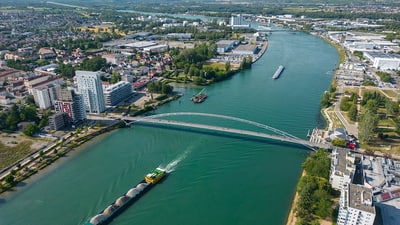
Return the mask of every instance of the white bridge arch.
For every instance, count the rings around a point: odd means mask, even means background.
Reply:
[[[299,138],[286,132],[270,126],[256,122],[240,118],[230,116],[215,114],[208,113],[188,112],[176,112],[174,113],[165,113],[148,116],[143,117],[146,118],[156,118],[172,116],[179,116],[183,115],[194,116],[201,116],[206,117],[221,118],[240,122],[252,125],[274,132],[274,133],[279,135],[297,140],[303,140]]]
[[[120,118],[128,124],[131,124],[143,122],[146,123],[163,124],[176,126],[180,126],[211,130],[232,133],[241,134],[251,136],[259,137],[281,141],[299,144],[304,146],[314,151],[318,148],[330,149],[332,146],[328,144],[320,143],[315,143],[305,140],[299,138],[286,132],[272,127],[267,125],[252,121],[240,118],[235,117],[216,114],[207,113],[189,112],[176,112],[174,113],[165,113],[141,117],[134,117],[124,116]],[[237,121],[248,124],[256,126],[271,131],[276,134],[270,134],[246,130],[208,125],[196,123],[191,123],[165,119],[160,119],[161,117],[176,116],[184,116],[182,115],[193,116],[198,116],[220,118]],[[131,122],[127,123],[126,120]]]

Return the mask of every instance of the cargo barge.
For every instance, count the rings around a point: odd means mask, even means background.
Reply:
[[[112,221],[112,219],[119,215],[124,210],[132,204],[155,185],[158,182],[166,176],[166,170],[160,168],[156,168],[146,175],[142,181],[138,183],[135,187],[131,188],[128,192],[121,196],[115,201],[111,204],[105,209],[85,223],[84,225],[102,225],[107,224]]]
[[[284,70],[284,66],[280,65],[272,77],[272,79],[278,79],[283,71]]]

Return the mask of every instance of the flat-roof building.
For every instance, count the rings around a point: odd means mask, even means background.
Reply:
[[[371,189],[358,185],[352,184],[348,184],[342,190],[339,202],[339,212],[337,221],[337,225],[373,225],[375,218],[376,213],[375,208],[372,204],[372,193]]]
[[[105,102],[107,106],[113,106],[117,104],[128,97],[132,94],[132,86],[129,82],[123,81],[121,81],[117,83],[106,88],[104,92]]]
[[[232,53],[242,55],[250,55],[255,54],[257,53],[259,49],[257,45],[253,45],[247,44],[249,45],[240,45],[236,48],[232,50]]]
[[[61,112],[59,112],[51,116],[49,116],[49,125],[51,130],[58,130],[64,127],[66,123],[65,122],[65,113]]]
[[[333,188],[337,190],[342,190],[343,187],[347,184],[351,183],[354,175],[355,169],[355,155],[348,150],[335,148],[332,152],[331,160],[330,177],[330,182]]]
[[[394,70],[398,70],[400,67],[400,55],[396,54],[390,54],[379,52],[364,52],[364,56],[369,59],[373,63],[373,67],[379,69]]]
[[[76,71],[77,92],[82,94],[84,101],[86,109],[89,113],[99,113],[104,112],[106,108],[105,106],[104,95],[99,72],[83,71]]]

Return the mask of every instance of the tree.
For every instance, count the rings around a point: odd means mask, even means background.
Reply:
[[[333,146],[346,147],[347,145],[346,141],[344,139],[338,138],[336,138],[332,140],[332,144]]]
[[[308,174],[312,176],[317,176],[322,177],[326,179],[328,179],[329,175],[330,163],[330,159],[328,154],[325,150],[321,149],[318,150],[318,151],[314,153],[309,157],[306,160],[302,165],[303,168],[307,173]]]
[[[312,217],[312,203],[313,205],[312,198],[312,193],[313,191],[310,186],[305,186],[301,191],[299,194],[299,197],[296,208],[297,214],[299,217],[308,219],[308,217]]]
[[[374,132],[377,126],[379,120],[378,115],[371,110],[367,109],[365,113],[362,115],[361,116],[359,126],[359,140],[363,143],[368,143],[373,138]]]
[[[358,109],[357,111],[357,106],[353,104],[350,108],[348,112],[349,119],[352,121],[356,121],[357,119]]]
[[[97,71],[105,67],[106,63],[106,59],[105,59],[100,56],[96,56],[95,58],[89,59],[85,58],[82,63],[81,68],[83,70],[93,71]]]
[[[8,175],[7,175],[5,179],[6,183],[10,184],[11,185],[15,184],[14,183],[14,179],[15,179],[14,175],[10,174]]]
[[[31,123],[27,125],[23,132],[24,134],[28,136],[32,136],[39,131],[39,127],[35,124],[33,123]]]
[[[70,64],[67,64],[61,63],[57,69],[56,68],[55,72],[60,74],[60,75],[66,79],[70,79],[74,77],[75,75],[75,71],[74,67]]]
[[[120,81],[121,79],[121,77],[119,73],[115,71],[113,71],[111,75],[110,83],[113,84],[114,84]]]
[[[324,92],[325,93],[321,96],[321,100],[320,103],[322,108],[326,108],[330,106],[331,104],[330,100],[330,96],[329,92]]]
[[[231,65],[229,61],[228,60],[225,64],[225,71],[230,71]]]
[[[388,99],[385,104],[386,112],[387,110],[387,115],[394,115],[398,113],[399,111],[399,104]]]

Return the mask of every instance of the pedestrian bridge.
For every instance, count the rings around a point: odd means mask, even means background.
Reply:
[[[216,131],[249,136],[269,139],[273,140],[302,145],[310,149],[314,150],[318,148],[323,148],[328,149],[332,147],[328,144],[318,143],[313,143],[309,141],[301,139],[284,131],[277,129],[267,125],[252,121],[235,117],[228,116],[215,114],[206,113],[190,112],[176,112],[174,113],[165,113],[142,117],[136,117],[122,116],[121,119],[127,124],[143,123],[158,124],[202,129]],[[174,120],[164,119],[158,119],[163,117],[167,117],[170,116],[192,116],[209,117],[218,118],[236,121],[243,123],[253,125],[265,129],[274,133],[275,134],[269,134],[265,133],[239,129],[209,125],[194,123],[183,122]]]

